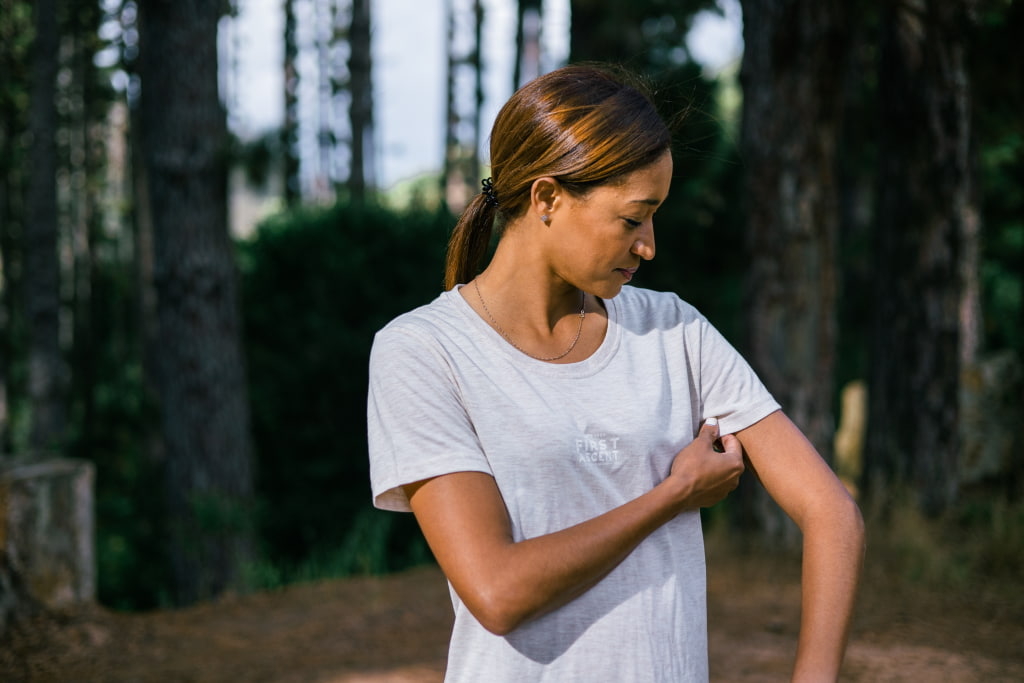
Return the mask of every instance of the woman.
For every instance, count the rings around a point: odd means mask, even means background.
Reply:
[[[492,176],[463,213],[450,240],[444,294],[428,305],[399,317],[378,333],[371,353],[368,416],[374,504],[385,509],[412,510],[451,587],[455,614],[446,681],[703,681],[708,679],[704,555],[698,509],[721,501],[737,484],[746,458],[769,492],[804,531],[803,613],[793,680],[835,680],[842,660],[862,555],[863,533],[860,514],[844,488],[742,359],[699,313],[675,296],[627,286],[641,263],[655,256],[653,216],[668,194],[672,173],[669,132],[647,97],[617,74],[591,66],[570,66],[537,78],[514,94],[496,118],[491,137]],[[495,224],[502,236],[487,267],[477,273]]]

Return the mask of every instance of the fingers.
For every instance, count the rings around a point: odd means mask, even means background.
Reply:
[[[685,508],[692,509],[714,505],[735,489],[744,470],[743,451],[738,438],[732,434],[721,435],[717,418],[708,418],[700,427],[697,437],[677,454],[670,469],[670,475],[684,480],[687,497],[683,503]]]
[[[718,442],[721,447],[721,452],[726,453],[740,455],[742,454],[742,447],[738,438],[732,434],[727,434],[722,436],[721,436]]]
[[[699,437],[709,439],[711,443],[712,450],[718,453],[722,453],[731,456],[740,460],[740,473],[744,470],[745,466],[742,462],[742,447],[738,439],[735,435],[731,434],[720,435],[720,429],[717,417],[709,417],[705,421],[701,428]]]
[[[730,475],[727,481],[729,491],[735,490],[739,483],[740,478],[746,468],[744,461],[742,447],[738,438],[732,434],[726,434],[714,443],[714,450],[721,455],[716,456],[722,459],[723,463],[727,463],[730,470]]]

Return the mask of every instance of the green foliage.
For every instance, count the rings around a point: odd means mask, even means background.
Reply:
[[[868,535],[867,562],[869,574],[877,572],[896,580],[939,587],[962,587],[995,584],[1014,584],[1024,572],[1024,501],[986,494],[977,498],[968,497],[940,518],[929,518],[923,515],[910,493],[896,496],[898,502],[885,511],[870,512],[866,516]]]
[[[255,512],[250,504],[237,498],[228,497],[219,492],[215,493],[200,493],[196,492],[191,495],[189,502],[190,509],[196,520],[198,528],[204,533],[229,535],[236,534],[244,534],[250,530]]]
[[[1024,4],[1007,2],[983,3],[972,39],[969,56],[972,91],[972,123],[976,138],[978,183],[981,218],[983,264],[981,276],[986,344],[989,349],[1012,348],[1024,358],[1024,206],[1024,133],[1020,113],[1024,105],[1024,92],[1018,85],[1024,77],[1024,60],[1018,44],[1024,27]]]
[[[314,550],[301,561],[295,562],[279,559],[262,559],[246,568],[243,584],[249,590],[270,590],[296,583],[348,576],[385,573],[396,568],[427,564],[433,559],[423,537],[413,528],[411,515],[402,516],[368,507],[358,511],[341,546],[328,546]]]
[[[259,489],[263,507],[260,522],[265,554],[260,583],[272,577],[304,575],[309,566],[329,567],[331,572],[391,570],[424,557],[412,517],[384,522],[368,510],[370,503],[366,434],[367,361],[374,333],[395,316],[433,299],[442,289],[443,255],[453,217],[441,212],[408,211],[396,212],[373,206],[337,206],[330,208],[305,208],[269,219],[240,249],[245,324]]]
[[[739,161],[735,140],[729,133],[732,112],[723,106],[723,96],[734,83],[730,74],[724,74],[714,82],[703,77],[698,66],[691,63],[663,73],[655,82],[664,118],[674,123],[674,176],[669,196],[655,216],[656,259],[642,265],[636,280],[637,285],[676,293],[702,311],[727,338],[737,344],[742,326],[743,276],[746,260],[743,238],[742,191],[742,167]]]
[[[91,337],[79,336],[75,349],[76,387],[71,416],[72,431],[67,448],[70,456],[91,460],[96,468],[96,545],[98,569],[98,597],[101,603],[119,609],[146,609],[168,604],[169,562],[165,548],[166,529],[163,504],[165,487],[155,433],[158,426],[158,413],[145,385],[135,309],[137,296],[133,264],[100,259],[94,274],[91,313]],[[86,368],[92,368],[86,382]]]

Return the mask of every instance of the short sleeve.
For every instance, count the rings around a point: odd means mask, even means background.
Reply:
[[[439,343],[424,331],[410,325],[398,326],[392,325],[377,333],[370,353],[367,416],[371,488],[375,506],[385,510],[410,511],[409,502],[401,486],[436,476],[459,471],[491,472],[462,400],[451,360]]]
[[[717,417],[721,434],[733,433],[750,426],[781,408],[746,360],[735,349],[706,319],[701,319],[700,387],[703,418]]]

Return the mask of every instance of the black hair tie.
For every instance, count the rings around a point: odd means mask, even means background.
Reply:
[[[492,178],[489,177],[482,180],[482,192],[485,196],[485,200],[489,206],[497,208],[499,204],[497,193],[493,186]]]

